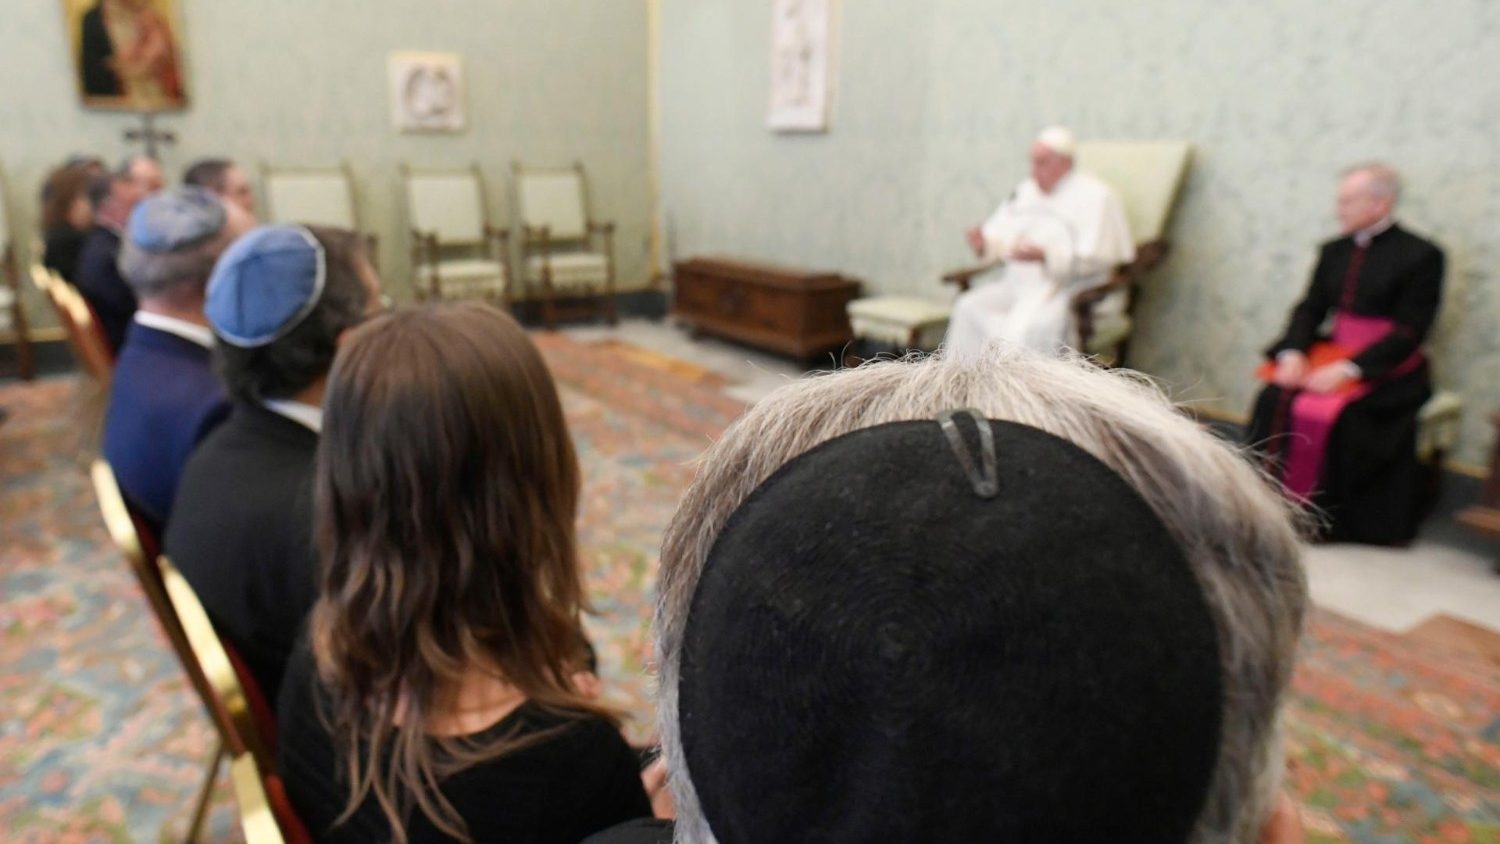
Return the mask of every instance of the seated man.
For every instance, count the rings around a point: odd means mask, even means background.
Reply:
[[[97,318],[113,353],[118,355],[137,305],[135,296],[118,269],[121,233],[132,211],[141,200],[160,191],[163,183],[160,167],[155,160],[145,156],[137,156],[127,160],[114,172],[96,177],[87,192],[94,212],[92,229],[85,238],[76,266],[76,285]]]
[[[1134,260],[1135,250],[1120,200],[1107,184],[1073,167],[1075,141],[1071,130],[1053,126],[1039,134],[1030,151],[1032,173],[981,227],[967,232],[969,244],[979,258],[1001,263],[990,280],[956,298],[945,343],[950,354],[969,360],[979,356],[987,344],[998,341],[1023,346],[1051,356],[1079,342],[1069,304],[1075,293],[1106,283],[1114,266]]]
[[[1282,767],[1279,714],[1291,675],[1308,595],[1290,508],[1238,453],[1175,411],[1158,393],[1120,376],[1012,351],[967,363],[948,358],[873,364],[785,386],[751,408],[710,449],[663,539],[655,631],[660,732],[675,800],[677,841],[1249,842],[1298,840],[1295,809],[1278,791]],[[670,840],[671,832],[642,822],[597,841]]]
[[[279,226],[258,228],[239,240],[222,256],[209,283],[205,310],[216,336],[219,368],[234,405],[228,420],[202,442],[183,471],[164,548],[195,589],[216,626],[243,658],[270,703],[275,701],[286,661],[316,593],[315,556],[312,540],[312,481],[327,375],[343,333],[363,320],[379,300],[378,283],[358,235],[340,230]]]
[[[253,217],[256,209],[255,195],[248,179],[242,169],[229,159],[217,158],[201,159],[189,166],[183,177],[184,184],[202,187],[214,193],[225,201],[238,204],[245,212]]]
[[[1374,162],[1347,170],[1337,188],[1337,216],[1344,235],[1323,245],[1307,292],[1293,311],[1286,334],[1267,350],[1271,382],[1256,399],[1249,434],[1250,443],[1264,450],[1269,464],[1294,499],[1312,502],[1326,514],[1325,539],[1403,546],[1415,537],[1420,516],[1418,466],[1415,445],[1418,412],[1431,395],[1430,371],[1421,347],[1438,313],[1444,269],[1444,253],[1434,244],[1395,224],[1393,215],[1399,192],[1399,178],[1391,168]],[[1331,336],[1320,335],[1320,326],[1332,314]]]
[[[228,407],[221,382],[212,367],[213,334],[203,313],[204,287],[217,257],[236,237],[251,227],[241,211],[199,188],[180,188],[161,193],[138,204],[126,227],[119,268],[140,302],[127,340],[117,360],[105,425],[102,454],[112,467],[128,502],[158,531],[166,524],[182,469],[196,444],[227,415]]]

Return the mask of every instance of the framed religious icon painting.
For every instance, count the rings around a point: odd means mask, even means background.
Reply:
[[[390,55],[389,68],[392,122],[401,132],[459,132],[465,128],[466,120],[464,106],[462,68],[459,56],[451,53],[395,52]]]
[[[180,0],[62,0],[66,36],[70,45],[78,90],[85,106],[146,112],[181,109],[188,103],[182,51]]]

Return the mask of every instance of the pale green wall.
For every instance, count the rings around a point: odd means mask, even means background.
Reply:
[[[383,274],[400,295],[408,292],[408,256],[397,165],[464,166],[478,160],[486,175],[492,214],[501,225],[510,219],[509,166],[513,157],[540,164],[583,160],[589,169],[595,217],[617,221],[616,249],[621,287],[641,287],[647,280],[650,186],[647,125],[647,18],[645,0],[183,0],[183,12],[191,108],[160,121],[180,137],[163,157],[173,179],[195,157],[221,153],[250,164],[263,160],[286,165],[329,165],[347,158],[356,176],[364,225],[380,234]],[[7,178],[6,198],[24,233],[34,223],[37,188],[47,169],[71,151],[87,151],[115,160],[128,150],[120,134],[134,119],[117,113],[84,110],[77,102],[58,0],[4,0],[0,21],[0,170]],[[457,135],[402,135],[389,122],[386,65],[388,52],[400,49],[452,51],[463,55],[469,128]],[[34,302],[30,314],[49,325],[52,316]]]
[[[1197,146],[1197,159],[1173,228],[1173,257],[1148,283],[1132,362],[1163,380],[1175,394],[1242,412],[1252,394],[1251,368],[1301,290],[1317,243],[1332,234],[1331,193],[1336,170],[1356,160],[1381,156],[1402,169],[1410,183],[1402,219],[1442,243],[1450,257],[1446,305],[1435,343],[1440,383],[1464,392],[1468,402],[1460,460],[1484,462],[1492,436],[1486,418],[1500,403],[1500,45],[1500,4],[1484,0],[1341,1],[1064,0],[845,0],[838,4],[836,91],[828,135],[776,136],[763,128],[769,88],[769,4],[742,0],[663,0],[661,72],[662,212],[673,257],[719,252],[836,269],[864,278],[868,290],[941,296],[939,271],[966,262],[961,230],[984,217],[1025,173],[1024,148],[1036,130],[1052,121],[1070,124],[1085,138],[1186,138]]]

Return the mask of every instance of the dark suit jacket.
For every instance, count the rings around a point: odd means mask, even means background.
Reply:
[[[166,551],[196,591],[217,628],[241,654],[269,701],[275,702],[286,663],[316,593],[315,558],[311,540],[313,513],[312,484],[318,437],[312,430],[259,405],[236,402],[228,420],[204,440],[187,464],[179,488],[165,542]]]
[[[103,20],[102,0],[83,16],[80,23],[80,72],[85,96],[121,96],[124,92],[119,78],[107,63],[112,58],[114,50]]]
[[[112,467],[126,497],[158,531],[166,525],[181,473],[196,445],[227,416],[228,410],[224,389],[212,367],[211,351],[185,338],[135,323],[116,363],[104,433],[103,456]]]
[[[77,261],[75,284],[94,312],[109,341],[112,351],[118,355],[137,306],[135,294],[120,274],[117,264],[120,247],[120,235],[104,226],[96,226],[87,236]]]
[[[1367,379],[1379,379],[1408,358],[1423,343],[1438,313],[1444,269],[1444,253],[1434,244],[1394,224],[1372,240],[1361,268],[1351,310],[1357,315],[1390,318],[1397,324],[1391,334],[1352,359]],[[1269,358],[1288,348],[1305,352],[1318,337],[1319,327],[1342,300],[1347,272],[1356,247],[1353,237],[1347,236],[1324,243],[1308,290],[1294,310],[1286,334],[1266,352]]]
[[[54,270],[67,281],[76,285],[77,266],[85,243],[89,235],[89,231],[82,231],[64,223],[45,233],[43,262],[46,267]]]

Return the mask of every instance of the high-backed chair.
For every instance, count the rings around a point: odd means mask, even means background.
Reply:
[[[347,164],[325,168],[299,168],[277,167],[262,162],[261,167],[265,204],[265,216],[269,222],[287,224],[299,223],[335,227],[356,231],[360,230],[353,180]]]
[[[265,735],[264,714],[257,715],[256,691],[248,691],[240,678],[249,676],[218,636],[190,586],[165,557],[158,557],[159,542],[144,521],[130,509],[107,462],[97,458],[90,469],[96,496],[108,533],[121,551],[193,689],[202,702],[219,737],[195,803],[187,840],[195,840],[203,825],[220,765],[225,757],[251,754],[266,764],[271,760]]]
[[[407,218],[412,240],[412,260],[419,298],[483,298],[509,307],[510,287],[506,265],[509,231],[491,225],[483,176],[477,164],[465,170],[414,170],[403,163],[401,167]]]
[[[1191,160],[1191,144],[1178,141],[1098,141],[1078,143],[1075,159],[1076,166],[1104,181],[1116,191],[1123,205],[1138,254],[1133,262],[1117,267],[1107,283],[1075,294],[1071,305],[1080,337],[1080,348],[1107,364],[1123,366],[1133,330],[1133,314],[1137,290],[1143,275],[1164,260],[1169,248],[1166,232]],[[975,276],[995,266],[994,262],[948,273],[942,278],[966,291]]]
[[[613,251],[614,223],[590,218],[586,175],[581,161],[565,168],[533,168],[513,161],[516,206],[523,229],[521,258],[527,285],[541,296],[544,319],[549,329],[555,327],[561,308],[560,297],[575,301],[567,312],[602,313],[611,325],[617,321]]]
[[[346,161],[337,167],[311,168],[277,167],[261,162],[261,169],[266,219],[272,223],[314,225],[341,228],[359,233],[368,241],[371,260],[376,256],[376,236],[364,230],[360,222],[354,178]]]
[[[17,371],[23,379],[30,380],[35,374],[29,327],[26,316],[22,294],[19,256],[15,240],[9,226],[4,178],[0,178],[0,335],[8,335],[15,349]]]
[[[51,270],[39,264],[32,264],[31,271],[34,284],[45,293],[64,331],[72,351],[81,369],[98,383],[101,389],[107,391],[111,380],[114,366],[114,355],[90,305],[76,288]]]

